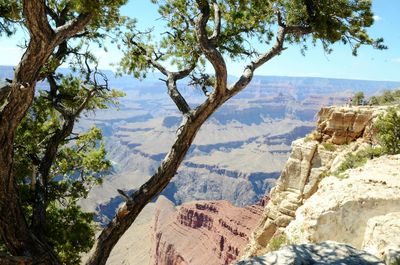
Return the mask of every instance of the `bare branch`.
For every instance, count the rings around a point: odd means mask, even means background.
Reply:
[[[210,15],[210,8],[208,0],[196,0],[198,7],[199,5],[200,13],[199,17],[196,23],[196,32],[199,43],[201,49],[204,53],[206,57],[211,63],[215,71],[216,80],[216,84],[214,92],[217,96],[222,96],[225,94],[227,85],[227,68],[224,60],[221,53],[217,50],[215,46],[209,41],[207,34],[206,28]]]
[[[91,13],[83,13],[74,19],[71,20],[65,24],[56,28],[55,32],[56,34],[56,43],[58,43],[62,41],[67,38],[72,37],[77,34],[83,31],[85,27],[90,21],[94,16],[94,12],[89,12]]]
[[[287,33],[286,28],[280,26],[278,33],[274,46],[267,52],[258,57],[255,61],[251,62],[251,64],[246,67],[242,75],[239,79],[234,85],[229,88],[229,97],[230,97],[239,92],[249,84],[252,79],[255,70],[262,65],[277,55],[286,48],[283,47],[285,37]]]
[[[168,88],[168,93],[171,98],[182,114],[186,114],[190,112],[191,109],[190,108],[188,104],[177,88],[176,79],[172,76],[174,75],[169,75],[169,77],[166,83]]]
[[[157,61],[163,55],[156,55],[156,59],[149,56],[145,48],[131,38],[129,39],[129,43],[135,46],[139,51],[140,55],[142,55],[149,64],[160,71],[163,75],[167,76],[167,80],[165,80],[168,89],[168,93],[171,98],[179,110],[182,114],[186,114],[190,112],[190,108],[188,104],[177,88],[176,81],[182,79],[186,77],[196,68],[196,64],[198,59],[197,53],[195,53],[189,66],[182,70],[174,72],[168,70]]]
[[[214,11],[214,29],[213,33],[209,39],[211,42],[215,43],[217,42],[220,35],[221,25],[221,12],[218,5],[215,0],[212,0],[213,7]]]

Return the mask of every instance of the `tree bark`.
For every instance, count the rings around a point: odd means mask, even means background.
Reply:
[[[47,244],[39,240],[29,228],[23,213],[20,203],[19,193],[13,173],[13,159],[14,155],[13,148],[15,133],[17,128],[33,100],[35,87],[39,74],[40,70],[54,50],[62,41],[72,36],[83,29],[89,22],[93,14],[83,14],[73,21],[58,28],[54,31],[48,23],[45,8],[45,1],[39,0],[23,0],[23,13],[25,18],[25,22],[30,34],[30,38],[29,45],[15,71],[13,81],[10,85],[9,93],[2,99],[5,100],[4,107],[0,112],[0,229],[0,233],[8,248],[12,255],[31,258],[38,264],[60,264],[52,250]]]

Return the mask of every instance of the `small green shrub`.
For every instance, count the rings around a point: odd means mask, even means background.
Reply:
[[[378,97],[374,96],[372,96],[369,101],[369,105],[379,105],[379,101]]]
[[[323,172],[320,174],[320,179],[322,179],[328,176],[329,176],[333,175],[331,171],[328,170]]]
[[[333,143],[329,142],[325,142],[322,144],[325,149],[332,152],[336,150],[336,147]]]
[[[368,100],[369,105],[382,105],[389,104],[391,103],[400,101],[400,89],[395,89],[397,90],[384,90],[381,96],[373,96]]]
[[[400,154],[400,116],[398,113],[400,109],[399,107],[390,107],[385,115],[380,116],[375,125],[378,131],[377,137],[380,143],[383,148],[385,153],[390,154]]]
[[[361,166],[365,164],[369,159],[374,159],[372,158],[378,157],[384,154],[382,148],[366,148],[366,149],[355,154],[351,153],[350,153],[345,156],[345,160],[343,162],[339,167],[335,174],[338,177],[343,177],[342,173],[347,170],[352,168],[356,168]]]
[[[287,237],[286,234],[282,233],[282,234],[276,236],[270,239],[268,246],[270,250],[270,251],[274,251],[278,250],[282,247],[290,244],[291,243]]]
[[[380,104],[385,104],[390,103],[396,100],[396,99],[393,92],[389,90],[384,90],[383,94],[379,98]]]

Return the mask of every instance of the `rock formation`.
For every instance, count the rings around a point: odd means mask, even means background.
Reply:
[[[252,230],[256,227],[264,206],[258,205],[249,206],[244,208],[234,207],[230,202],[224,201],[198,201],[184,204],[177,208],[174,207],[172,203],[161,197],[157,203],[156,214],[153,233],[153,240],[152,259],[150,263],[155,265],[186,264],[194,265],[199,264],[229,264],[237,259],[243,254],[242,250],[247,243]]]
[[[400,216],[400,212],[394,212],[388,214],[371,218],[367,221],[367,225],[365,231],[362,247],[365,250],[379,257],[381,257],[385,260],[387,264],[390,264],[400,257],[400,222],[399,224]]]
[[[265,208],[262,218],[259,225],[252,235],[251,242],[246,249],[245,257],[260,255],[268,251],[268,244],[271,238],[284,232],[286,227],[298,216],[297,209],[317,191],[319,182],[330,172],[334,172],[341,164],[345,155],[350,152],[358,152],[374,143],[373,121],[381,113],[385,111],[385,107],[378,108],[364,107],[329,107],[320,109],[316,130],[306,137],[293,142],[291,154],[274,188],[269,195],[271,199]],[[324,202],[327,199],[321,198]]]
[[[307,264],[321,264],[340,265],[344,264],[349,265],[384,265],[384,263],[376,257],[364,251],[359,250],[349,245],[343,244],[339,244],[335,242],[323,242],[325,243],[294,245],[286,246],[277,251],[271,252],[263,256],[255,258],[251,260],[238,262],[236,265],[285,265],[292,264],[296,265]]]
[[[284,232],[292,242],[322,242],[329,240],[348,243],[357,248],[364,249],[381,258],[391,259],[392,253],[400,254],[400,224],[399,220],[400,214],[400,155],[394,156],[384,156],[368,161],[363,167],[346,171],[347,179],[339,179],[333,176],[325,178],[321,181],[317,192],[296,211],[296,219],[286,228]]]

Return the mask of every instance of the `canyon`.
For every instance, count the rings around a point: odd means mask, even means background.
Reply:
[[[301,101],[278,92],[271,96],[261,96],[259,101],[242,98],[235,100],[224,109],[224,113],[208,121],[202,129],[177,175],[158,200],[146,207],[143,219],[131,227],[127,238],[123,238],[112,253],[108,264],[229,264],[249,255],[249,247],[254,243],[256,234],[266,214],[257,203],[275,186],[278,175],[285,176],[286,160],[301,164],[296,178],[303,178],[302,189],[307,199],[316,191],[321,175],[328,170],[328,164],[337,164],[348,150],[338,144],[349,144],[355,151],[361,143],[352,144],[358,138],[367,137],[371,115],[377,115],[368,110],[357,113],[348,108],[324,108],[319,112],[316,139],[296,140],[312,132],[318,112],[323,105],[335,102],[345,105],[347,97],[335,98],[330,95],[310,95]],[[107,136],[109,152],[115,166],[115,174],[107,178],[102,187],[95,188],[83,204],[88,210],[95,208],[100,222],[106,224],[122,201],[115,193],[115,187],[121,187],[128,192],[132,190],[124,187],[136,187],[144,181],[143,177],[152,173],[164,155],[179,123],[179,118],[174,114],[169,113],[150,118],[141,109],[138,116],[126,122],[119,121],[115,124],[108,117],[96,118],[99,125],[108,128],[113,124],[112,133]],[[285,203],[279,210],[287,214],[281,216],[276,227],[279,232],[292,221],[296,210],[301,205],[296,194],[293,199],[289,189]],[[339,148],[335,152],[331,152],[318,141],[330,142]],[[306,171],[314,172],[310,180],[304,180]],[[251,217],[244,218],[249,207],[253,207]],[[277,204],[272,193],[270,205]],[[210,210],[209,205],[216,205],[217,212]],[[132,243],[132,238],[138,238],[140,243]],[[312,160],[314,165],[305,165]],[[268,110],[273,114],[267,116]]]

